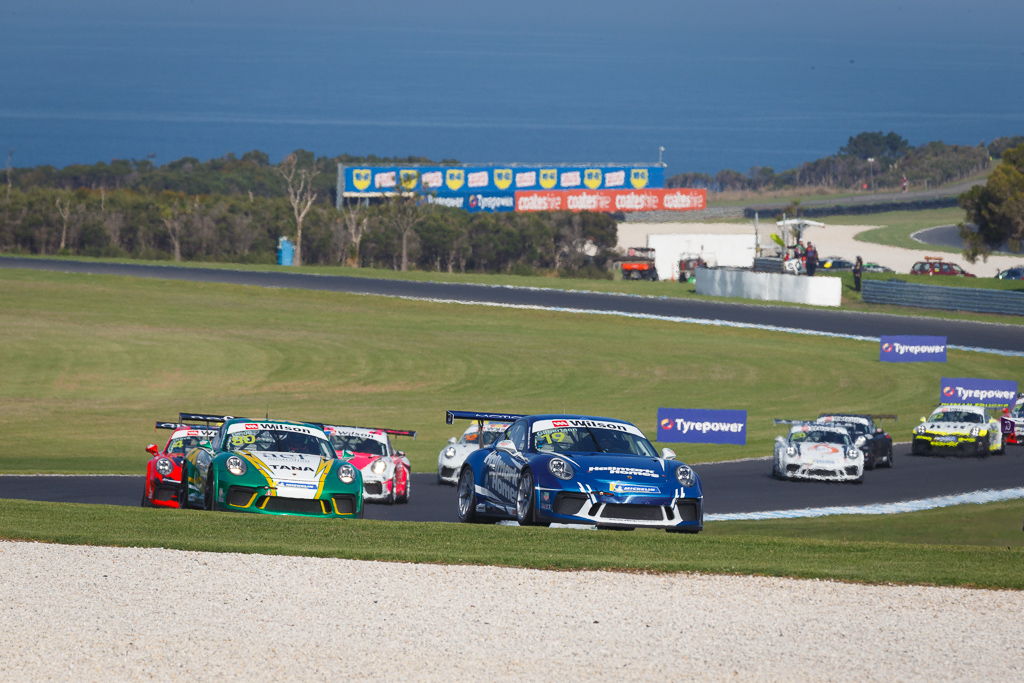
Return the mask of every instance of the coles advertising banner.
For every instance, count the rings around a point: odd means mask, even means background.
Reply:
[[[946,362],[947,344],[947,338],[936,336],[881,336],[880,341],[880,361],[887,362]]]
[[[604,190],[516,191],[515,196],[515,211],[581,211],[604,212],[660,211],[677,211],[702,210],[707,207],[706,190],[702,189],[670,188],[654,188],[639,190]]]
[[[746,445],[747,412],[743,410],[718,410],[659,408],[657,415],[658,420],[657,437],[658,442],[699,443]]]
[[[640,166],[593,165],[589,166],[506,166],[450,167],[406,166],[382,167],[340,167],[343,195],[348,196],[372,196],[402,192],[414,192],[427,195],[452,196],[471,194],[489,195],[516,192],[522,190],[558,190],[639,189],[664,187],[664,168],[658,165]]]
[[[1017,382],[1006,380],[992,380],[973,378],[949,378],[943,377],[941,381],[939,403],[960,403],[980,405],[991,407],[999,407],[1011,405],[1017,396]]]

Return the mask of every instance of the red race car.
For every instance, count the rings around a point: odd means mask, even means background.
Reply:
[[[155,429],[173,430],[162,452],[157,445],[152,443],[147,446],[146,450],[152,457],[147,464],[145,486],[141,501],[142,507],[157,507],[180,508],[179,499],[181,487],[181,464],[185,455],[202,441],[209,441],[216,433],[218,428],[173,422],[155,422]]]
[[[416,431],[358,427],[325,424],[324,427],[339,458],[346,460],[362,472],[365,502],[382,502],[388,504],[409,502],[411,488],[411,464],[404,452],[393,449],[389,436],[407,436],[415,438]]]

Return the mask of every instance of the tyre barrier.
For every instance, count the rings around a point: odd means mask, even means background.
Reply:
[[[862,284],[862,297],[864,301],[870,303],[961,311],[980,312],[1024,316],[1024,292],[992,290],[911,283],[898,280],[864,280]]]

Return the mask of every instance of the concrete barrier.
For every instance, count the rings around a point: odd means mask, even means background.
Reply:
[[[742,298],[766,301],[780,301],[837,307],[841,305],[841,279],[836,277],[818,276],[813,277],[773,273],[765,273],[723,268],[716,269],[697,269],[696,274],[696,290],[698,294],[736,298]]]

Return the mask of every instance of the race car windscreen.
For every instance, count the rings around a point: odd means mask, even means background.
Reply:
[[[642,437],[626,432],[596,427],[567,426],[540,430],[533,433],[533,450],[541,452],[560,453],[607,453],[653,457],[658,457],[656,450],[648,440]]]
[[[191,450],[199,445],[200,441],[205,440],[209,437],[191,436],[186,437],[172,438],[168,443],[165,452],[168,455],[182,455],[187,453]]]
[[[372,455],[386,455],[386,451],[385,444],[379,441],[357,435],[333,434],[330,436],[332,445],[336,451],[346,451],[357,453]]]
[[[983,414],[971,411],[946,410],[948,411],[937,411],[930,416],[928,421],[933,422],[958,423],[982,423],[986,421]]]
[[[328,442],[314,435],[288,431],[269,429],[257,429],[232,432],[226,439],[225,448],[229,451],[274,452],[288,452],[301,454],[314,455],[327,458],[335,458],[335,453]]]
[[[820,443],[829,443],[846,445],[849,441],[849,437],[842,432],[833,430],[809,430],[801,432],[795,432],[790,435],[793,442]]]

